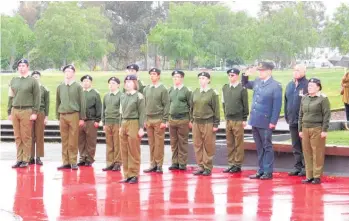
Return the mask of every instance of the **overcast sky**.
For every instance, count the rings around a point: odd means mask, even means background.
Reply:
[[[233,9],[231,10],[241,11],[241,10],[245,11],[252,16],[257,16],[260,6],[260,2],[262,1],[256,0],[248,0],[243,1],[243,0],[232,1],[226,0],[227,4]],[[1,0],[0,3],[0,13],[5,13],[3,14],[11,15],[14,10],[16,10],[19,4],[19,0]],[[340,4],[342,2],[349,4],[349,0],[325,0],[327,1],[323,1],[327,9],[325,14],[331,16],[335,10]]]

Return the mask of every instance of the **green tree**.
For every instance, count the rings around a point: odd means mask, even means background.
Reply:
[[[113,50],[108,41],[106,40],[111,31],[111,25],[108,19],[101,15],[99,8],[82,8],[75,2],[51,2],[42,16],[35,24],[35,31],[37,42],[37,48],[40,54],[44,55],[52,60],[57,65],[64,65],[76,61],[88,59],[94,61],[100,59],[109,52]],[[96,64],[93,62],[90,68]]]
[[[334,48],[338,47],[339,51],[343,54],[345,54],[349,53],[349,4],[346,4],[342,3],[339,8],[338,8],[334,14],[333,19],[332,21],[327,21],[326,27],[324,33],[325,37],[329,43],[330,46]]]
[[[1,55],[2,63],[1,69],[12,68],[16,61],[17,60],[23,57],[27,57],[30,50],[33,46],[35,40],[33,32],[30,29],[28,25],[21,16],[17,15],[13,17],[1,15]]]

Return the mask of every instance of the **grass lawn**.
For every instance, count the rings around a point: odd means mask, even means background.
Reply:
[[[323,83],[323,90],[330,100],[332,109],[344,107],[339,94],[340,84],[340,80],[343,75],[343,69],[313,69],[307,71],[307,77],[317,77],[321,79]],[[63,81],[63,72],[42,72],[42,82],[50,91],[50,107],[49,120],[55,120],[55,106],[56,88],[59,83]],[[80,77],[86,74],[90,74],[93,78],[93,87],[97,89],[101,94],[102,98],[108,91],[107,79],[113,76],[119,77],[122,82],[127,72],[79,72],[78,70],[76,79],[79,81]],[[8,84],[12,77],[19,75],[17,74],[1,74],[1,119],[7,119],[8,86]],[[221,72],[217,71],[211,73],[211,87],[217,90],[221,95],[221,88],[228,80],[226,72]],[[281,83],[284,91],[287,84],[292,78],[292,70],[287,70],[285,71],[274,71],[273,75],[275,79]],[[185,84],[186,85],[193,90],[198,87],[197,72],[191,71],[186,71]],[[168,87],[172,85],[171,71],[164,71],[161,75],[161,81]],[[147,72],[141,72],[140,74],[141,80],[148,84],[150,80]],[[249,91],[249,101],[251,102],[252,91]],[[221,108],[221,119],[223,119],[223,113]]]

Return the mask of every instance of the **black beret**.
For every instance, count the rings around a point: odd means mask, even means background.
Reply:
[[[110,81],[114,81],[119,84],[120,84],[120,80],[119,79],[115,77],[112,77],[108,79],[108,84]]]
[[[29,61],[26,59],[22,59],[17,62],[17,66],[22,63],[24,63],[28,65],[29,65]]]
[[[172,72],[172,76],[176,75],[174,74],[180,74],[183,78],[185,74],[184,72],[179,70],[176,70]]]
[[[156,68],[153,68],[149,70],[149,74],[152,72],[156,72],[159,76],[161,74],[161,70]]]
[[[257,67],[257,70],[273,70],[274,68],[274,64],[271,62],[260,62]]]
[[[198,74],[198,77],[203,76],[204,76],[210,79],[210,74],[207,72],[202,72]]]
[[[37,74],[37,75],[41,76],[41,73],[38,71],[33,71],[31,75],[32,76]]]
[[[322,90],[321,80],[317,78],[310,78],[309,80],[309,84],[310,82],[314,83],[320,87],[320,90]]]
[[[128,69],[133,69],[137,71],[139,71],[139,66],[136,64],[131,64],[126,67]]]
[[[62,71],[64,72],[67,68],[72,69],[75,73],[75,67],[72,65],[65,65],[67,66],[63,67]]]
[[[137,76],[133,75],[128,75],[125,77],[125,81],[128,80],[137,80]]]
[[[81,82],[85,79],[89,79],[91,81],[94,79],[89,75],[85,75],[83,76],[82,76],[80,80],[81,80]]]
[[[227,72],[228,76],[230,73],[238,75],[240,74],[240,70],[239,70],[235,68],[231,68],[233,69],[229,69]]]

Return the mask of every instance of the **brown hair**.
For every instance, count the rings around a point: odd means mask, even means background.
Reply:
[[[134,90],[138,90],[139,86],[138,81],[136,80],[131,80],[134,84]],[[125,86],[126,80],[125,78],[124,85],[125,90],[126,89]]]

